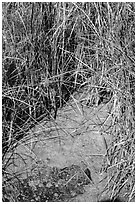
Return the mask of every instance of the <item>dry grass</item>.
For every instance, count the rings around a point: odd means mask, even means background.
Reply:
[[[86,85],[93,96],[87,101],[87,105],[98,104],[112,100],[112,104],[111,113],[113,117],[113,122],[108,134],[113,134],[113,141],[111,146],[107,148],[106,161],[103,168],[108,172],[109,178],[109,185],[106,189],[111,191],[111,197],[116,197],[122,189],[126,187],[129,191],[126,195],[129,201],[134,197],[135,173],[135,162],[134,158],[135,154],[135,64],[135,7],[134,3],[92,3],[88,2],[70,3],[55,3],[19,3],[2,3],[3,15],[3,45],[3,56],[2,107],[3,155],[3,172],[4,186],[10,185],[11,175],[6,175],[6,169],[10,162],[5,161],[6,154],[13,151],[20,139],[24,137],[28,130],[44,118],[55,120],[59,109],[69,100],[71,94]],[[5,194],[3,200],[6,200],[6,192]]]

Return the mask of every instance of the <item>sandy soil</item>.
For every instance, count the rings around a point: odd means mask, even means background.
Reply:
[[[30,131],[26,138],[21,141],[16,150],[16,156],[14,162],[14,169],[11,164],[9,171],[15,172],[20,174],[20,176],[25,177],[27,172],[31,169],[37,164],[38,167],[43,166],[62,168],[68,167],[74,164],[79,166],[84,171],[87,167],[90,171],[92,180],[89,184],[84,187],[85,191],[84,193],[73,198],[69,201],[82,202],[89,202],[96,201],[100,200],[101,192],[105,186],[106,180],[101,181],[106,175],[101,173],[101,169],[103,161],[104,156],[106,152],[106,145],[104,141],[104,137],[108,146],[113,138],[109,133],[109,129],[111,125],[112,119],[109,113],[108,105],[102,104],[99,106],[87,107],[82,99],[83,96],[78,97],[76,94],[69,102],[66,106],[59,110],[56,121],[53,120],[49,122],[43,121],[32,129]]]

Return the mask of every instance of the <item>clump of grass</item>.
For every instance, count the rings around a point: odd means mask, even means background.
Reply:
[[[117,55],[117,60],[120,60],[114,65],[109,67],[105,80],[107,81],[107,84],[111,86],[113,91],[113,103],[111,111],[112,118],[112,124],[110,129],[109,134],[113,136],[112,144],[107,148],[107,152],[105,160],[104,169],[108,174],[108,182],[104,190],[109,194],[111,198],[116,198],[121,193],[126,199],[128,201],[134,200],[135,192],[135,66],[134,61],[135,57],[134,52],[135,39],[134,32],[134,4],[111,4],[110,2],[108,9],[108,19],[112,19],[111,20],[108,25],[109,29],[107,29],[109,36],[112,35],[112,39],[111,44],[105,44],[108,46],[112,61]],[[112,17],[117,16],[115,20]]]
[[[107,151],[107,161],[104,168],[109,171],[111,169],[109,176],[109,182],[111,197],[115,197],[126,186],[128,186],[128,192],[127,196],[130,201],[134,195],[134,142],[135,94],[135,89],[134,85],[135,79],[135,34],[134,3],[103,3],[80,2],[76,3],[59,2],[39,3],[20,3],[13,2],[2,4],[3,12],[3,76],[2,87],[3,85],[2,102],[2,117],[3,123],[2,127],[3,133],[3,167],[5,172],[6,166],[4,162],[7,154],[14,152],[14,148],[18,145],[18,141],[24,137],[28,130],[44,118],[48,120],[55,120],[59,109],[66,104],[72,93],[85,86],[91,96],[87,102],[88,105],[94,103],[98,104],[112,101],[111,112],[113,119],[109,134],[113,135],[113,140],[112,144]],[[112,172],[113,166],[115,174],[113,176]]]
[[[62,14],[62,10],[65,4],[47,3],[35,3],[37,4],[29,3],[3,3],[3,121],[6,125],[3,125],[3,130],[6,135],[3,138],[5,145],[7,141],[12,142],[9,140],[21,139],[24,132],[44,117],[55,119],[57,114],[57,109],[61,107],[68,100],[70,93],[74,91],[73,83],[74,79],[73,74],[75,67],[74,53],[76,45],[76,33],[73,26],[73,21],[63,22],[66,14]],[[15,133],[17,133],[17,138],[15,138]],[[56,21],[55,15],[58,17]],[[8,50],[10,46],[12,50]],[[42,19],[39,22],[38,19]],[[10,123],[7,125],[7,121]],[[57,5],[57,10],[55,9]]]

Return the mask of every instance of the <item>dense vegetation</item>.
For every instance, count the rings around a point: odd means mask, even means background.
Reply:
[[[104,170],[108,171],[115,166],[115,174],[111,172],[109,183],[111,187],[112,197],[116,196],[125,185],[129,193],[126,195],[130,201],[134,196],[135,180],[134,176],[135,172],[135,162],[134,158],[135,150],[135,6],[133,2],[123,3],[96,3],[92,2],[65,3],[61,2],[45,3],[40,2],[36,3],[7,2],[2,4],[3,19],[2,30],[2,47],[3,51],[2,72],[2,128],[3,134],[2,138],[3,164],[3,177],[5,186],[8,181],[8,175],[6,175],[7,162],[5,163],[6,154],[11,151],[18,145],[18,141],[25,136],[28,130],[44,118],[48,120],[55,120],[58,113],[58,109],[64,106],[74,91],[77,91],[83,87],[89,87],[89,92],[93,96],[86,100],[88,105],[93,103],[97,100],[105,95],[111,95],[113,106],[113,125],[109,131],[114,137],[112,145],[107,151],[106,160],[104,164]]]

